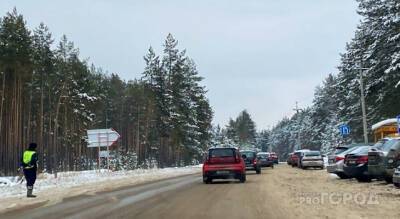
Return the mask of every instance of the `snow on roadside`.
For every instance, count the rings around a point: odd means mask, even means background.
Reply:
[[[151,181],[173,177],[189,174],[198,173],[201,169],[201,165],[192,166],[177,168],[151,169],[139,169],[128,171],[121,171],[111,172],[104,170],[99,171],[97,170],[69,172],[60,172],[56,179],[53,174],[43,174],[39,176],[35,184],[34,189],[35,192],[41,192],[52,189],[64,188],[70,188],[83,185],[100,183],[102,182],[114,180],[121,180],[128,179],[132,184],[137,183]],[[17,182],[16,177],[0,177],[0,192],[1,196],[0,199],[4,198],[25,196],[26,192],[25,180],[22,184]]]

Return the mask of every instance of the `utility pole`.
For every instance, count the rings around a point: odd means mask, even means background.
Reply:
[[[368,144],[368,139],[367,124],[366,111],[365,100],[363,76],[363,70],[366,68],[360,68],[360,81],[361,99],[362,116],[363,122],[363,127],[364,143],[367,144]]]
[[[299,113],[301,110],[298,106],[298,101],[296,101],[296,106],[293,110],[297,112],[295,113]]]
[[[300,131],[300,127],[298,131],[297,142],[297,150],[303,149],[301,147],[301,140]],[[292,110],[296,111],[296,114],[299,114],[300,110],[301,111],[303,110],[298,107],[298,101],[296,101],[296,107]]]

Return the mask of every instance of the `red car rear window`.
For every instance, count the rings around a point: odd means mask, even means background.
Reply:
[[[210,158],[225,157],[233,157],[235,156],[235,152],[234,149],[211,149],[213,150],[209,150],[209,154]]]

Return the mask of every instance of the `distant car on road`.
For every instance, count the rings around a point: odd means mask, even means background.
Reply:
[[[370,150],[371,146],[360,146],[355,150],[345,156],[344,164],[343,169],[345,174],[351,178],[355,178],[359,181],[371,181],[371,179],[368,173],[368,151]]]
[[[246,180],[246,175],[245,164],[238,149],[234,148],[210,148],[207,155],[203,165],[203,182],[207,184],[210,183],[215,179],[236,179],[240,180],[243,184]]]
[[[292,167],[300,167],[300,163],[303,156],[303,152],[310,151],[309,149],[301,149],[303,150],[298,150],[293,153],[292,156],[291,161],[292,159]]]
[[[278,164],[279,162],[278,155],[274,152],[270,152],[270,156],[275,164]]]
[[[274,168],[274,162],[273,158],[272,158],[270,153],[266,152],[261,152],[257,153],[257,159],[259,160],[261,167],[269,167]]]
[[[348,149],[338,154],[329,155],[328,158],[328,164],[326,167],[328,173],[332,173],[335,174],[342,179],[345,179],[349,177],[344,173],[344,172],[343,168],[345,156],[346,155],[350,153],[359,147],[360,146],[357,146],[349,148]]]
[[[288,155],[287,162],[288,165],[292,165],[292,157],[293,153],[289,153]]]
[[[323,169],[324,167],[324,163],[323,158],[320,152],[321,151],[304,151],[306,152],[302,152],[302,158],[300,161],[300,167],[304,169],[311,167]]]
[[[257,158],[257,154],[256,151],[252,150],[242,150],[240,152],[245,163],[246,169],[247,170],[255,170],[257,174],[261,174],[261,166],[260,162]]]
[[[399,188],[400,186],[400,166],[398,166],[395,170],[393,175],[393,179],[392,180],[394,185]]]

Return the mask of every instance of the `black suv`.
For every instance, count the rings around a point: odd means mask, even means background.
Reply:
[[[389,183],[391,183],[393,178],[393,173],[394,175],[395,170],[400,164],[400,138],[396,138],[396,139],[389,140],[394,142],[390,149],[387,155],[387,158],[385,162],[386,171],[385,172],[385,180]]]
[[[261,174],[261,164],[257,157],[257,152],[252,150],[242,150],[240,152],[245,163],[246,169],[251,170],[255,170],[257,174]]]

